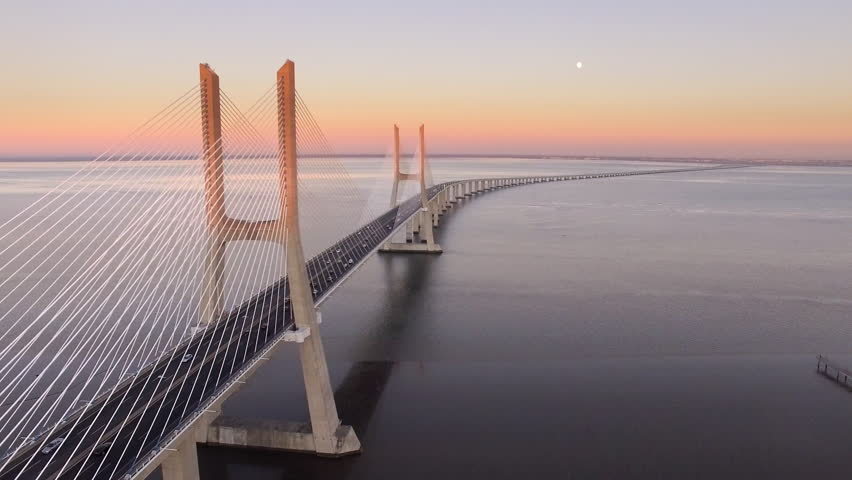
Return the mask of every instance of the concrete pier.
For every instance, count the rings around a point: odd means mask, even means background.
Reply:
[[[358,453],[360,449],[360,444],[354,431],[351,427],[342,425],[337,428],[334,434],[333,443],[335,448],[333,452],[319,452],[310,424],[294,422],[284,422],[272,420],[249,419],[221,416],[208,427],[206,443],[210,445],[295,452],[317,452],[320,456],[337,457]]]
[[[161,473],[164,480],[200,480],[196,443],[194,437],[190,435],[177,446],[173,453],[165,458],[161,465]]]
[[[435,199],[428,200],[425,181],[426,173],[425,132],[424,125],[420,126],[419,133],[420,149],[419,172],[415,174],[403,173],[399,170],[399,138],[398,129],[395,124],[394,129],[394,186],[391,207],[396,206],[397,202],[398,183],[402,180],[413,179],[419,180],[421,205],[421,211],[408,220],[405,226],[406,236],[405,243],[387,241],[378,251],[385,253],[442,253],[442,249],[434,240],[433,227],[437,227],[437,217],[445,210],[445,203],[449,206],[447,190],[443,190]],[[414,236],[416,232],[421,242],[414,242]]]

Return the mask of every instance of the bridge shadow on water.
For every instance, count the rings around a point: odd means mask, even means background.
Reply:
[[[362,336],[352,351],[360,358],[382,358],[354,362],[334,391],[340,417],[344,424],[352,425],[361,440],[365,452],[369,452],[368,433],[377,407],[398,363],[395,358],[405,348],[406,338],[412,336],[413,321],[424,297],[423,293],[428,287],[435,257],[420,255],[378,254],[371,262],[378,262],[384,284],[385,299],[380,315],[372,320],[373,326],[378,326],[383,334]],[[198,444],[201,479],[208,480],[265,479],[325,479],[348,478],[352,470],[359,462],[361,454],[339,459],[328,459],[300,453],[274,452],[207,446]]]

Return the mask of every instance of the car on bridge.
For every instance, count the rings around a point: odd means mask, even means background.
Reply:
[[[41,453],[44,454],[49,454],[61,445],[64,441],[64,437],[59,437],[54,439],[42,448]]]

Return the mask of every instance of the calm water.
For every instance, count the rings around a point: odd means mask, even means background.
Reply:
[[[440,256],[379,255],[374,257],[323,305],[323,332],[342,420],[355,426],[365,450],[360,456],[327,461],[303,455],[200,448],[203,479],[538,478],[825,478],[848,478],[852,467],[852,394],[815,374],[815,355],[822,352],[852,366],[852,168],[761,167],[745,169],[542,184],[489,193],[461,203],[444,220],[436,235],[445,252]],[[307,420],[296,349],[284,347],[225,407],[225,414],[291,420]],[[567,161],[439,160],[432,163],[436,179],[494,175],[645,169],[649,164]],[[26,170],[0,164],[6,185],[0,185],[3,214],[6,218],[37,195],[41,184],[63,177],[65,166]],[[381,186],[386,177],[377,163],[351,166],[352,175],[362,186]]]
[[[852,169],[759,168],[540,185],[488,194],[460,205],[442,224],[438,236],[445,253],[439,257],[377,256],[324,306],[324,332],[343,420],[355,426],[365,447],[362,456],[334,461],[300,456],[211,448],[201,449],[205,479],[537,478],[546,475],[558,478],[848,478],[852,462],[852,395],[813,373],[816,353],[827,353],[852,365]],[[228,414],[304,420],[305,405],[293,349],[281,351],[255,382],[226,405]]]

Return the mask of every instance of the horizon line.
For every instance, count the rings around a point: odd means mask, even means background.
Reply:
[[[437,158],[503,158],[536,159],[589,160],[622,161],[651,161],[697,163],[729,163],[746,162],[770,164],[780,164],[852,166],[852,158],[836,160],[821,159],[762,157],[721,157],[699,156],[658,156],[636,155],[592,155],[558,154],[506,153],[430,153],[428,157]],[[0,161],[82,161],[97,158],[98,154],[75,154],[61,155],[39,154],[0,154]],[[386,153],[377,153],[361,152],[359,153],[305,154],[305,158],[378,158],[390,156]],[[417,152],[401,152],[400,155],[413,156]]]

